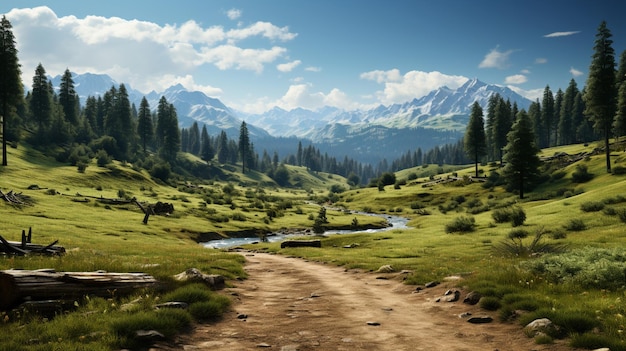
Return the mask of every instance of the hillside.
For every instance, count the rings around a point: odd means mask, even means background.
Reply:
[[[56,240],[69,250],[62,258],[32,257],[6,257],[0,259],[0,268],[52,268],[62,271],[95,271],[147,272],[164,281],[191,267],[233,279],[244,277],[242,256],[204,248],[197,241],[229,235],[247,235],[311,227],[319,209],[315,202],[328,199],[329,189],[343,187],[333,198],[336,202],[328,210],[328,227],[350,227],[356,217],[360,226],[384,225],[375,219],[337,208],[407,216],[411,228],[376,234],[353,234],[324,237],[320,249],[291,248],[282,250],[276,243],[259,243],[250,248],[309,258],[353,269],[376,270],[383,265],[411,272],[404,283],[421,284],[451,276],[460,276],[465,289],[477,290],[498,306],[492,311],[485,301],[483,308],[508,321],[511,312],[523,305],[528,314],[517,321],[522,324],[530,318],[549,317],[567,329],[572,343],[589,343],[624,350],[619,315],[626,313],[622,305],[607,305],[623,296],[623,284],[612,275],[616,266],[623,266],[622,255],[614,249],[624,244],[623,222],[626,217],[626,200],[622,194],[626,186],[626,176],[605,174],[603,155],[586,157],[576,163],[551,170],[549,179],[522,201],[499,186],[468,182],[474,167],[422,166],[396,173],[399,185],[386,187],[383,192],[373,188],[348,189],[343,178],[335,175],[310,173],[300,167],[290,167],[293,188],[279,188],[261,173],[239,174],[237,168],[221,167],[222,178],[204,182],[180,181],[173,186],[153,180],[146,172],[121,163],[98,168],[93,160],[84,172],[47,158],[27,145],[9,150],[9,166],[0,168],[0,190],[17,192],[28,198],[30,205],[14,206],[0,201],[0,214],[4,220],[2,236],[9,240],[19,240],[21,230],[33,227],[33,242],[47,243]],[[104,204],[99,198],[133,198],[146,203],[165,202],[173,204],[175,211],[168,216],[151,216],[148,225],[142,224],[143,213],[133,204]],[[76,337],[67,334],[63,318],[48,325],[55,344],[66,350]],[[510,223],[496,221],[495,214],[521,207],[527,217],[522,226],[513,228]],[[9,324],[3,337],[9,344],[22,345],[25,337],[16,324]],[[542,150],[547,156],[567,150],[570,154],[592,151],[596,144]],[[89,349],[108,349],[95,346],[118,342],[107,333],[89,340]],[[573,183],[572,176],[582,164],[594,177],[585,183]],[[459,218],[472,218],[471,231],[445,233],[459,222]],[[82,311],[100,311],[109,304],[95,301],[84,306]],[[626,165],[626,154],[614,151],[612,161],[617,165]],[[559,265],[582,273],[562,276],[557,269]],[[483,165],[482,171],[486,176],[498,170],[496,165]],[[110,325],[106,315],[96,312],[100,325]],[[83,326],[86,334],[101,329],[90,324]],[[602,256],[600,265],[587,260]],[[37,322],[29,322],[29,329],[41,327]],[[603,331],[593,337],[592,328]],[[553,248],[557,255],[546,254]],[[559,333],[550,338],[564,338]],[[576,297],[585,293],[584,301]],[[121,312],[115,307],[113,316]]]

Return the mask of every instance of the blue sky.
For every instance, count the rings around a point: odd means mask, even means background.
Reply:
[[[0,10],[13,23],[25,84],[30,85],[36,64],[41,63],[50,75],[60,74],[67,68],[75,72],[105,73],[145,93],[155,89],[158,93],[179,82],[191,90],[200,90],[234,108],[248,112],[262,112],[276,106],[288,109],[299,107],[313,109],[328,105],[347,109],[368,108],[381,104],[403,103],[444,85],[454,89],[473,77],[490,84],[507,85],[531,99],[539,97],[547,84],[554,91],[566,88],[573,77],[581,88],[585,85],[596,33],[601,21],[606,20],[613,37],[617,60],[626,47],[626,26],[623,22],[626,4],[623,0],[529,0],[525,1],[491,0],[318,0],[314,1],[292,0],[176,0],[81,0],[2,0]]]

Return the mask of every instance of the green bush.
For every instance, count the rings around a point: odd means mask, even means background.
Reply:
[[[500,300],[496,297],[490,296],[485,296],[481,298],[479,302],[479,306],[484,309],[490,311],[495,311],[501,308],[501,304]]]
[[[600,211],[605,208],[605,204],[602,202],[596,202],[590,201],[581,204],[581,210],[584,212],[596,212]]]
[[[587,227],[583,220],[578,218],[573,218],[568,221],[564,226],[565,229],[569,231],[581,231],[587,229]]]
[[[190,284],[179,288],[163,296],[161,300],[168,302],[184,302],[190,304],[197,302],[206,301],[210,301],[216,294],[208,289],[209,288],[201,284]]]
[[[626,174],[626,167],[620,166],[616,166],[612,168],[612,174],[617,175],[622,175]]]
[[[462,233],[466,232],[470,232],[474,231],[475,227],[475,221],[474,217],[466,216],[461,216],[456,218],[453,222],[446,224],[445,229],[445,233],[463,232]]]
[[[501,223],[510,222],[514,227],[523,225],[526,219],[526,215],[524,210],[518,206],[511,206],[513,207],[502,208],[494,210],[492,214],[492,217],[496,223]]]
[[[572,181],[575,183],[583,183],[591,180],[594,176],[594,175],[588,172],[587,166],[580,164],[576,166],[576,170],[572,173]]]

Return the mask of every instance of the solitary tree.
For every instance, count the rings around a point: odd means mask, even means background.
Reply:
[[[7,167],[7,126],[12,109],[19,104],[23,96],[23,90],[20,76],[21,72],[17,54],[15,39],[13,35],[11,23],[3,16],[0,22],[0,114],[2,141],[2,165]]]
[[[249,135],[246,123],[243,121],[240,128],[240,132],[238,148],[241,157],[242,163],[242,173],[245,173],[246,165],[247,165],[249,170],[251,165],[248,164],[250,157],[251,149]]]
[[[475,162],[475,176],[478,177],[478,167],[479,159],[486,154],[486,139],[484,127],[483,111],[478,102],[474,102],[471,113],[469,122],[467,126],[464,141],[464,146],[466,154]]]
[[[30,111],[34,120],[38,126],[37,134],[39,143],[43,143],[45,140],[45,132],[51,119],[52,112],[50,90],[48,86],[48,81],[44,67],[40,63],[36,68],[34,77],[33,78],[32,89],[30,101]]]
[[[72,126],[76,127],[78,123],[78,96],[76,93],[73,79],[70,71],[67,68],[61,79],[60,85],[59,96],[59,102],[62,106],[66,121]]]
[[[613,41],[610,39],[612,35],[606,25],[604,20],[600,25],[597,33],[594,48],[594,52],[590,66],[584,98],[586,106],[585,114],[594,122],[594,129],[602,134],[605,142],[606,166],[607,172],[611,173],[610,153],[609,140],[616,110],[615,64],[615,53],[612,47]]]
[[[537,155],[540,150],[535,143],[535,136],[533,132],[532,124],[528,115],[523,109],[517,115],[516,121],[508,135],[508,142],[505,148],[505,152],[504,159],[506,164],[503,170],[503,175],[507,181],[509,188],[518,190],[520,199],[524,198],[524,189],[532,184],[532,183],[539,175],[540,158]]]

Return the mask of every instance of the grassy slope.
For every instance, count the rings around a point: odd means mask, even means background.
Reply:
[[[57,239],[71,251],[64,258],[0,258],[0,268],[53,268],[70,271],[74,270],[145,271],[163,279],[190,267],[196,267],[208,273],[219,273],[231,278],[244,275],[240,257],[217,251],[204,249],[190,239],[196,233],[212,232],[223,233],[261,228],[270,230],[310,227],[309,214],[317,214],[318,207],[307,202],[313,195],[324,196],[332,184],[345,184],[345,180],[338,176],[312,175],[300,168],[291,168],[296,182],[305,190],[283,189],[254,185],[269,182],[262,174],[239,175],[236,169],[226,170],[238,193],[232,196],[233,210],[229,204],[204,204],[203,196],[155,183],[144,173],[138,173],[127,166],[116,164],[114,175],[110,169],[90,165],[84,174],[38,155],[36,151],[21,147],[10,151],[9,168],[0,168],[0,189],[20,191],[36,200],[34,206],[16,208],[0,203],[0,216],[3,220],[2,235],[9,240],[18,240],[22,229],[33,227],[35,243],[47,243]],[[611,302],[623,298],[623,291],[590,291],[570,286],[557,286],[543,282],[517,268],[526,258],[506,258],[494,254],[493,247],[505,239],[512,228],[509,223],[495,224],[492,218],[493,208],[515,203],[524,209],[528,218],[522,228],[531,233],[542,230],[552,233],[564,231],[563,226],[573,218],[582,219],[589,229],[578,232],[566,232],[566,239],[545,239],[549,242],[567,243],[571,249],[583,247],[623,247],[626,239],[623,223],[615,216],[604,215],[600,212],[586,213],[580,210],[581,204],[605,199],[623,194],[626,189],[626,177],[605,174],[603,156],[595,156],[582,161],[595,176],[589,183],[573,184],[570,179],[576,165],[567,166],[565,177],[546,183],[528,195],[531,199],[538,194],[548,194],[569,188],[571,197],[557,196],[547,200],[521,201],[500,187],[485,189],[477,183],[460,186],[431,184],[429,176],[446,177],[437,166],[421,167],[396,173],[398,179],[406,179],[411,172],[421,177],[398,189],[388,185],[382,193],[376,188],[357,189],[343,192],[337,205],[356,210],[368,209],[378,212],[409,216],[412,228],[376,234],[358,234],[335,236],[324,239],[323,249],[294,248],[281,250],[278,244],[258,244],[255,248],[298,255],[346,266],[374,270],[384,264],[391,264],[397,269],[411,269],[414,273],[407,279],[411,283],[423,283],[455,274],[467,276],[466,283],[470,288],[514,291],[567,311],[597,311],[607,333],[614,338],[620,339],[620,315],[626,315],[625,307]],[[83,203],[72,202],[70,196],[47,195],[45,190],[25,190],[31,184],[54,189],[61,193],[116,197],[120,188],[141,201],[174,203],[176,210],[172,217],[152,216],[147,226],[140,223],[143,216],[136,206],[108,207],[95,202]],[[467,216],[465,205],[453,209],[452,200],[461,196],[468,202],[476,198],[492,210],[474,215],[477,230],[468,234],[445,234],[444,227],[458,216]],[[293,208],[285,210],[283,215],[268,223],[263,222],[267,207],[275,206],[276,202],[266,201],[262,210],[252,206],[260,197],[251,193],[295,202]],[[329,209],[328,217],[333,225],[348,225],[355,215]],[[244,216],[247,221],[216,222],[206,208],[219,215],[230,216],[235,212]],[[202,187],[214,190],[213,199],[222,196],[223,182],[213,182]],[[457,167],[443,170],[460,176],[473,174],[473,165],[461,169]],[[590,149],[580,145],[567,147],[566,153],[574,153]],[[626,164],[626,155],[617,152],[613,160],[618,164]],[[417,204],[430,215],[420,215],[413,209]],[[359,217],[359,224],[376,220],[368,217]],[[481,166],[485,175],[495,169],[491,166]],[[565,149],[543,150],[547,156]],[[613,206],[618,209],[626,208],[626,202]],[[352,249],[342,248],[351,244],[358,244]],[[160,262],[160,267],[144,266]]]

